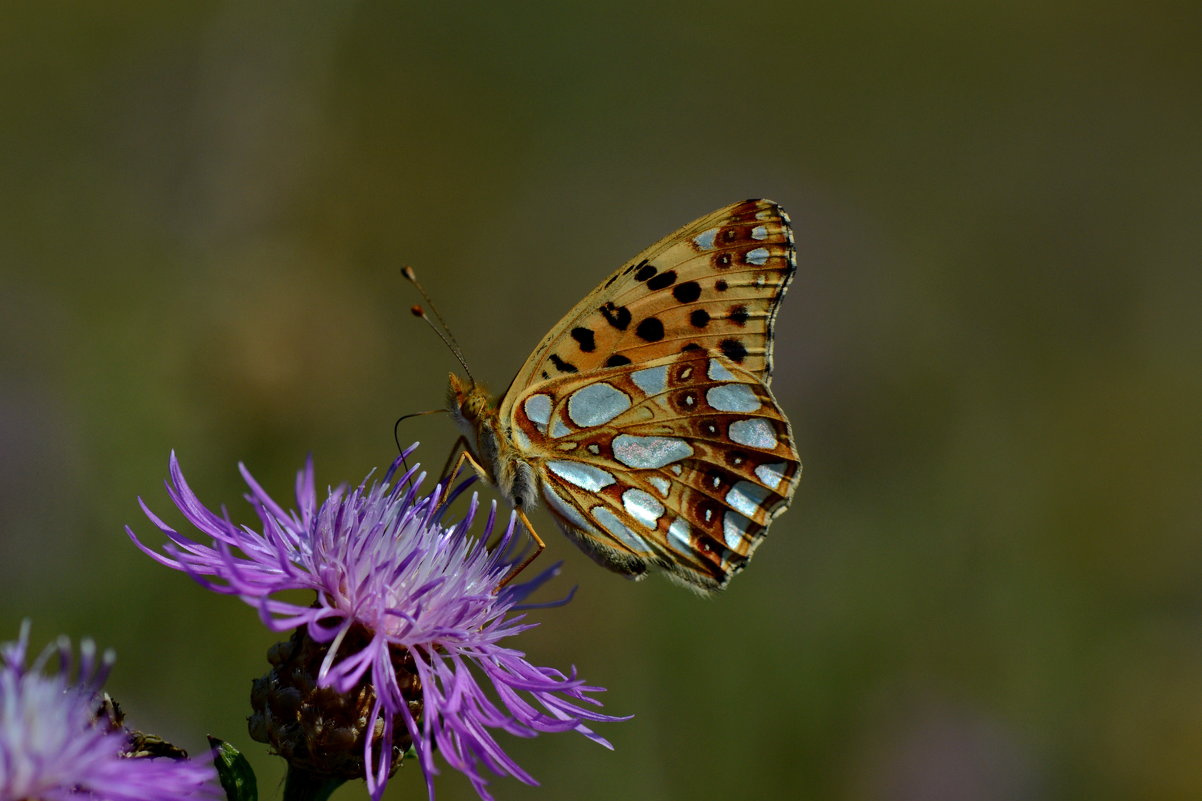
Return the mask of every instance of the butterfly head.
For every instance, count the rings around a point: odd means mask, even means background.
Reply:
[[[448,410],[469,442],[476,443],[481,430],[487,421],[497,416],[492,398],[484,386],[471,379],[465,380],[451,372],[449,379],[447,402]]]

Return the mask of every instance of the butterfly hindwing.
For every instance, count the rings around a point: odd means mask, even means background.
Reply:
[[[704,589],[718,589],[746,563],[773,517],[785,507],[801,472],[788,423],[763,381],[722,356],[685,352],[642,363],[612,367],[588,382],[570,375],[537,382],[514,403],[513,434],[516,443],[543,475],[543,495],[562,528],[597,560],[621,572],[640,575],[652,564],[667,569],[672,576]]]

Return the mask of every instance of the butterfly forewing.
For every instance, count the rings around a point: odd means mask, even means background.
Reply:
[[[784,509],[801,473],[788,422],[763,381],[722,356],[685,352],[642,363],[612,367],[589,382],[570,375],[537,382],[514,404],[513,432],[518,445],[542,469],[544,497],[563,528],[601,563],[635,575],[657,564],[675,577],[706,590],[719,588],[746,563],[773,517]]]
[[[788,217],[778,205],[768,200],[747,200],[698,219],[645,250],[613,274],[568,313],[543,340],[516,376],[512,387],[515,391],[546,379],[650,361],[674,352],[700,351],[722,355],[768,384],[771,376],[773,325],[779,301],[795,270],[794,244]],[[501,408],[502,419],[507,417],[511,394],[507,394]]]

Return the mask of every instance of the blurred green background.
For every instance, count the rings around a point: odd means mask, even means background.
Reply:
[[[406,310],[416,299],[397,268],[416,266],[480,375],[502,390],[543,332],[614,267],[676,226],[734,200],[761,195],[782,202],[794,219],[801,267],[778,321],[776,389],[807,467],[793,507],[724,597],[704,601],[658,578],[635,585],[597,569],[540,519],[578,597],[524,640],[535,663],[578,667],[631,722],[603,727],[616,754],[569,735],[504,743],[544,785],[494,784],[498,799],[1192,799],[1202,797],[1202,325],[1202,7],[1195,3],[757,3],[292,3],[11,3],[0,28],[0,472],[0,625],[7,640],[30,615],[36,641],[89,635],[120,653],[111,687],[135,723],[199,751],[206,731],[244,745],[273,798],[281,770],[245,733],[248,688],[273,640],[249,609],[153,564],[124,538],[124,523],[150,535],[134,498],[169,511],[161,484],[172,448],[202,498],[242,515],[239,459],[282,499],[307,452],[315,454],[319,484],[355,480],[393,457],[393,419],[441,404],[452,357]],[[446,417],[426,417],[402,429],[436,468],[455,435]],[[424,798],[418,770],[404,768],[387,797]],[[475,798],[460,776],[438,778],[440,799]],[[363,798],[362,785],[347,785],[336,798]]]

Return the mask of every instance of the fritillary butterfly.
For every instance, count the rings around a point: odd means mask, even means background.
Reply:
[[[748,199],[691,222],[633,258],[575,306],[539,343],[502,397],[495,399],[477,382],[450,376],[449,408],[463,432],[464,453],[516,508],[529,529],[525,512],[543,500],[563,531],[585,552],[609,569],[640,579],[653,567],[702,592],[720,589],[745,566],[770,524],[787,507],[802,472],[789,423],[770,391],[774,322],[780,301],[797,266],[789,218],[775,202]]]

